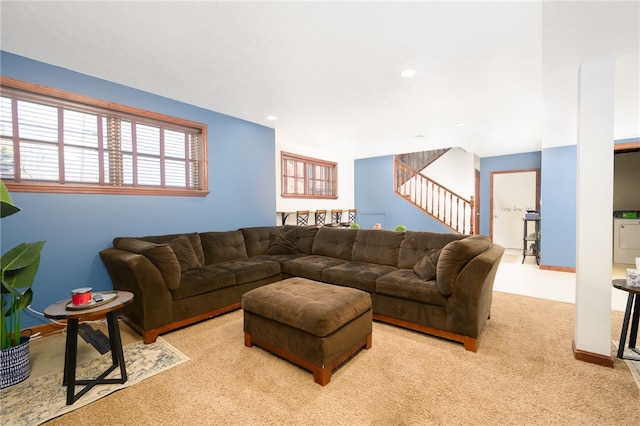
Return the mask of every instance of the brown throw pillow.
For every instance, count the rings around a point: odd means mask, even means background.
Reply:
[[[268,247],[267,254],[269,255],[290,254],[294,254],[298,253],[295,240],[297,230],[294,229],[290,231],[270,234],[269,249]]]
[[[182,235],[166,243],[174,252],[179,263],[181,272],[184,272],[190,269],[197,268],[202,266],[192,245],[189,238],[185,235]]]
[[[441,249],[432,249],[426,253],[424,257],[415,265],[413,269],[416,274],[423,280],[427,281],[432,280],[436,277],[436,266]]]
[[[120,238],[116,248],[143,255],[151,261],[158,269],[164,278],[166,287],[170,290],[174,290],[179,287],[181,278],[180,265],[172,249],[166,244],[157,244],[133,238]]]

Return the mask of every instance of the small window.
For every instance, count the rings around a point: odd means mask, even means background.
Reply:
[[[0,176],[11,191],[83,193],[109,193],[151,195],[190,195],[203,196],[207,194],[206,125],[40,86],[3,77],[0,99]]]
[[[333,162],[305,157],[290,153],[282,152],[282,196],[292,198],[326,198],[335,199],[338,197],[337,188],[337,164]]]

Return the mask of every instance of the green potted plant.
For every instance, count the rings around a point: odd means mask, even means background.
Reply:
[[[351,229],[360,229],[360,225],[359,224],[354,222],[350,226]]]
[[[29,337],[21,337],[21,312],[31,304],[33,297],[32,287],[39,265],[41,251],[46,241],[40,241],[31,243],[21,243],[3,254],[0,260],[1,280],[1,296],[0,335],[2,376],[0,383],[1,388],[7,387],[25,380],[30,375],[30,368],[28,352]],[[17,213],[21,210],[14,205],[4,182],[0,181],[0,214],[1,218]]]
[[[407,227],[401,224],[400,224],[395,227],[395,231],[403,232],[407,231]]]

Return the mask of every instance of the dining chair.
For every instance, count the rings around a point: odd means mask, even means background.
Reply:
[[[341,226],[342,210],[332,210],[330,215],[331,217],[331,223],[327,226],[332,226],[336,227]]]
[[[297,211],[296,213],[297,225],[300,226],[308,226],[309,212],[309,210],[305,210],[301,211]]]
[[[326,220],[326,218],[327,210],[316,210],[315,213],[315,224],[318,225],[324,225]]]
[[[349,209],[347,212],[347,221],[341,223],[341,226],[348,227],[349,227],[354,223],[356,223],[357,215],[357,210],[355,209]]]

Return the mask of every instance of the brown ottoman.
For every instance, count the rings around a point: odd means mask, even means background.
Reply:
[[[323,386],[329,383],[333,369],[363,347],[370,349],[372,342],[372,317],[371,298],[368,293],[352,288],[326,284],[302,278],[290,278],[279,282],[263,286],[245,293],[242,298],[242,307],[244,311],[244,327],[245,345],[249,347],[255,344],[285,359],[313,372],[315,381]]]

